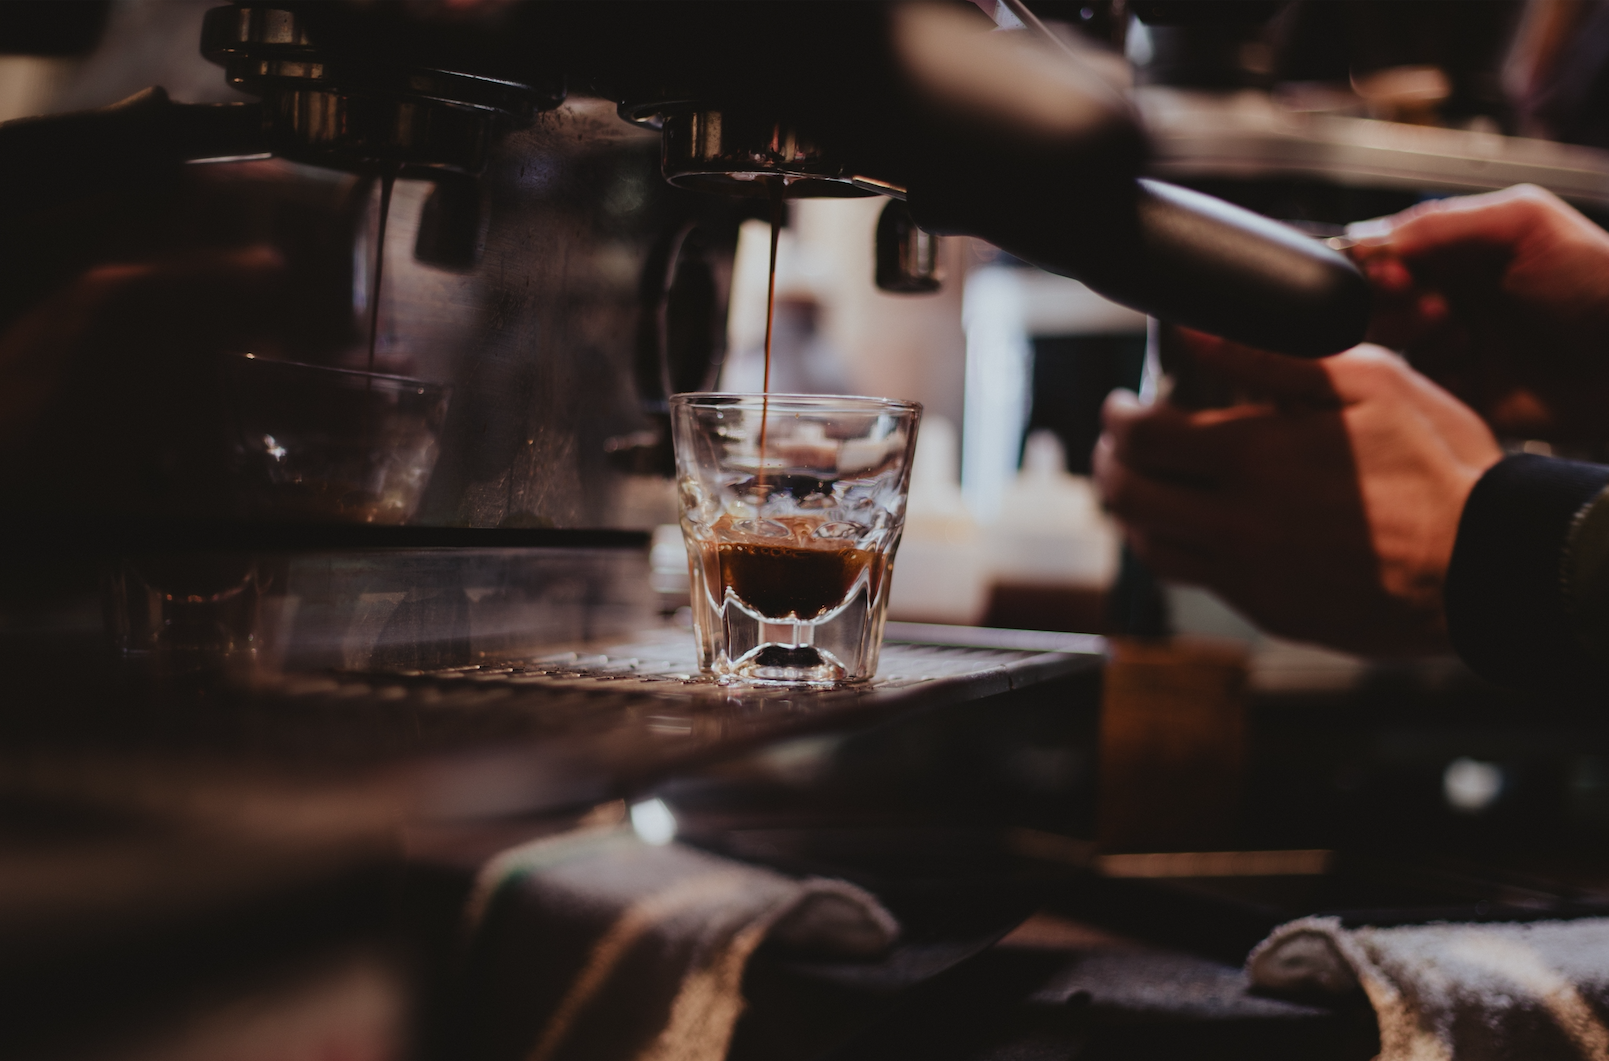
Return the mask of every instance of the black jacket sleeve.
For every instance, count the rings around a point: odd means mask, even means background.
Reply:
[[[1609,581],[1595,576],[1598,565],[1578,563],[1576,545],[1596,539],[1593,528],[1609,529],[1609,500],[1604,499],[1609,467],[1519,454],[1500,461],[1479,480],[1463,510],[1444,593],[1448,629],[1457,653],[1478,673],[1496,683],[1516,687],[1570,687],[1603,679],[1606,644],[1601,646],[1591,617],[1609,605],[1595,598],[1609,591]]]

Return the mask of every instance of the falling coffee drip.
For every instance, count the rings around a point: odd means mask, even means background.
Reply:
[[[392,168],[381,175],[379,208],[375,242],[373,280],[370,296],[367,370],[370,374],[374,373],[378,330],[378,320],[383,272],[386,230],[396,172]],[[365,397],[362,413],[362,437],[365,450],[370,449],[371,437],[371,400],[373,382],[372,375],[364,380]]]
[[[775,299],[776,268],[780,230],[783,216],[783,186],[780,180],[774,180],[769,183],[771,206],[771,222],[768,275],[767,311],[764,338],[764,364],[762,386],[762,415],[759,440],[759,466],[757,472],[757,482],[763,484],[765,477],[765,461]]]
[[[389,170],[381,176],[378,220],[375,244],[375,259],[369,311],[369,329],[367,370],[372,373],[375,367],[375,358],[378,333],[378,320],[384,261],[385,240],[389,210],[396,174],[394,170]]]

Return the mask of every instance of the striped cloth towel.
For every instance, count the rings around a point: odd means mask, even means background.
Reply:
[[[1249,954],[1247,969],[1253,986],[1275,993],[1338,996],[1363,991],[1379,1020],[1382,1049],[1378,1061],[1430,1061],[1591,1059],[1609,1061],[1609,918],[1527,923],[1443,923],[1401,927],[1345,929],[1336,918],[1307,918],[1283,925]]]
[[[601,1061],[721,1061],[744,1005],[741,988],[745,966],[758,945],[769,939],[801,952],[848,958],[875,956],[894,943],[899,926],[873,896],[846,882],[821,879],[794,880],[772,871],[713,856],[677,843],[650,845],[626,827],[587,829],[535,841],[499,854],[482,869],[465,911],[466,961],[461,980],[461,1056],[474,1061]]]

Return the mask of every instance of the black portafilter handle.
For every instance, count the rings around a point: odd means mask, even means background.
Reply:
[[[1075,278],[1105,297],[1163,321],[1288,355],[1314,359],[1340,352],[1363,341],[1370,315],[1370,290],[1364,277],[1347,257],[1287,225],[1207,195],[1154,180],[1142,179],[1103,189],[1082,189],[1073,200],[1039,209],[998,208],[951,210],[955,197],[926,202],[913,187],[910,204],[919,224],[978,236],[1047,271]]]
[[[1349,258],[1294,228],[1213,197],[1162,182],[1141,179],[1134,202],[1136,241],[1104,261],[1093,259],[1080,279],[1097,292],[1162,320],[1276,352],[1303,357],[1323,357],[1362,343],[1369,323],[1371,296],[1367,281]]]

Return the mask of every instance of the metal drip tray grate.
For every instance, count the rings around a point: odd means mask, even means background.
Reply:
[[[568,810],[639,791],[673,774],[782,739],[890,722],[926,709],[982,702],[1020,690],[1059,713],[1097,702],[1102,657],[1098,638],[1052,646],[885,644],[880,678],[837,689],[723,686],[697,673],[689,631],[660,628],[612,641],[428,671],[291,670],[231,682],[204,675],[187,687],[174,678],[119,698],[60,699],[53,711],[11,712],[5,721],[12,790],[57,792],[67,785],[83,786],[121,807],[161,791],[187,806],[210,805],[219,789],[305,793],[326,785],[362,793],[365,806],[389,819],[463,820]]]
[[[231,729],[249,735],[254,748],[339,764],[492,757],[502,762],[515,790],[498,808],[570,804],[601,797],[665,772],[781,738],[890,719],[905,712],[974,701],[1066,678],[1095,675],[1104,660],[1102,640],[1067,635],[1057,646],[1009,647],[995,631],[932,633],[904,632],[904,636],[990,641],[985,647],[889,641],[884,647],[877,679],[835,688],[724,685],[697,672],[691,635],[684,629],[661,629],[603,645],[431,670],[286,674],[256,687],[231,715]]]
[[[685,700],[770,700],[863,698],[935,683],[994,677],[1012,685],[1057,664],[1101,654],[1105,645],[1099,639],[1057,634],[1057,648],[987,646],[891,642],[884,644],[878,675],[869,682],[830,688],[723,684],[699,671],[691,635],[683,629],[668,629],[589,653],[570,651],[431,670],[398,671],[387,675],[413,685],[440,687],[463,683],[519,689],[634,694]],[[978,637],[1010,644],[1009,631],[974,631]],[[950,637],[964,636],[965,631],[952,631]],[[1020,631],[1030,640],[1036,635]]]

